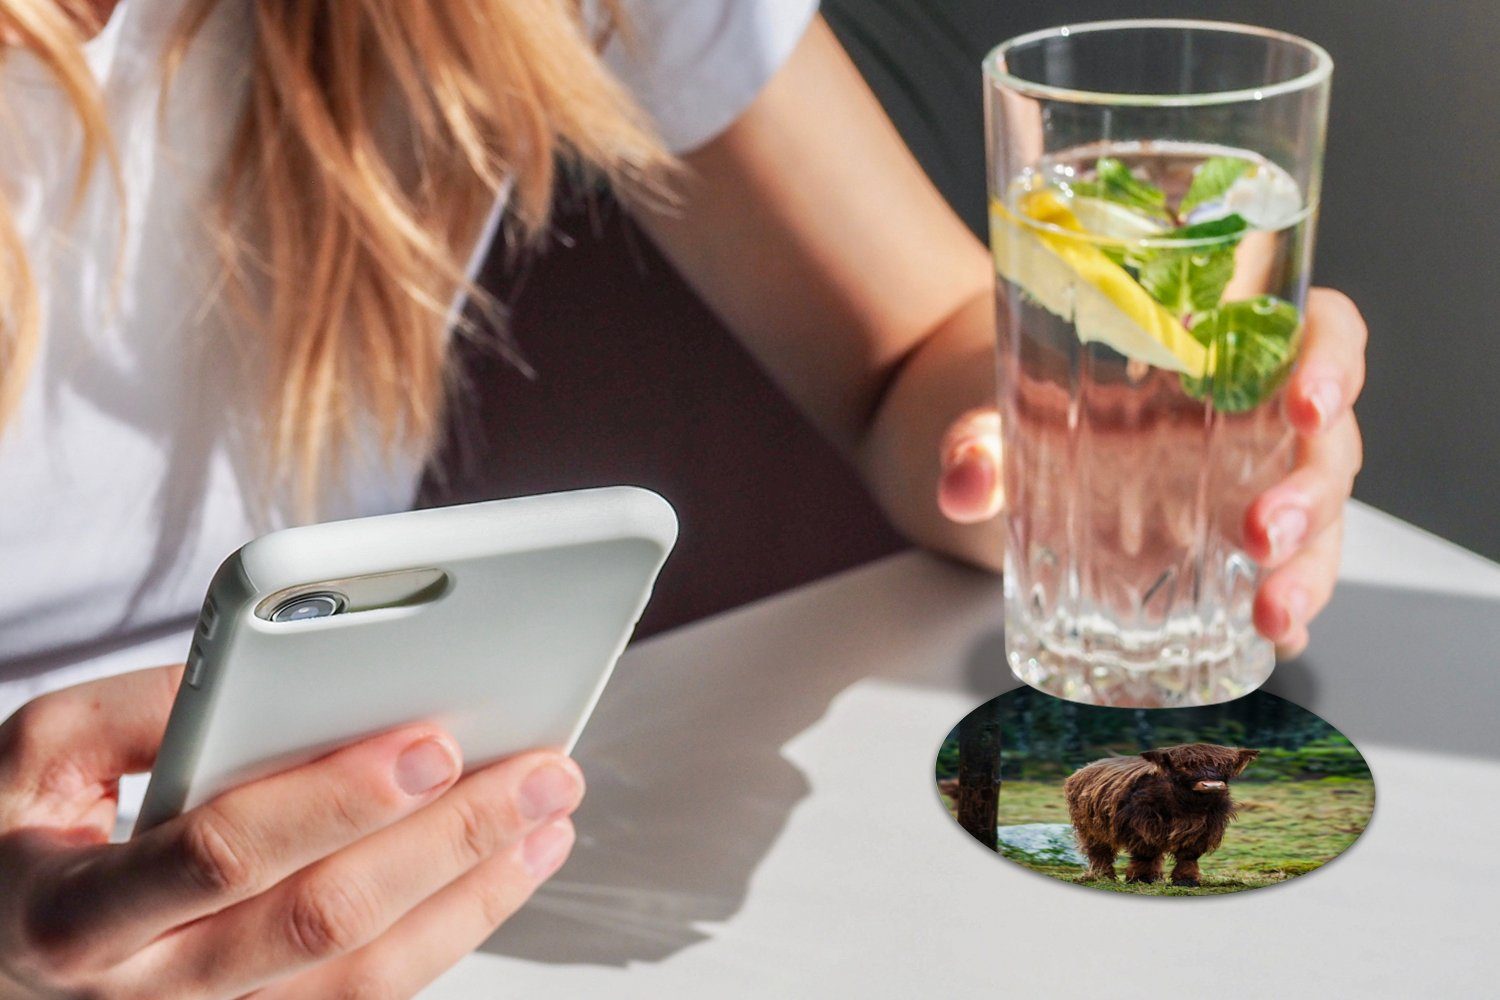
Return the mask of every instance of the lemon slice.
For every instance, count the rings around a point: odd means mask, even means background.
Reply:
[[[1103,199],[1087,196],[1074,196],[1068,204],[1083,232],[1097,236],[1122,240],[1133,240],[1162,235],[1168,227],[1126,206]]]
[[[1204,377],[1208,366],[1207,350],[1123,268],[1087,241],[1028,226],[997,199],[991,202],[993,252],[998,273],[1030,294],[1045,309],[1073,323],[1081,342],[1101,341],[1127,357],[1197,378]],[[1019,208],[1029,218],[1081,234],[1086,230],[1065,202],[1054,191],[1042,190],[1023,196]]]

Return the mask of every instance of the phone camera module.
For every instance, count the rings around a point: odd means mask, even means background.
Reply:
[[[332,616],[340,613],[345,609],[346,601],[342,594],[331,592],[306,593],[288,599],[277,606],[270,614],[269,620],[276,623],[295,622]]]

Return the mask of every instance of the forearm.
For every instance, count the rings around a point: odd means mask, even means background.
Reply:
[[[728,130],[686,158],[675,213],[638,205],[636,214],[658,245],[820,431],[857,465],[894,522],[916,542],[969,561],[999,567],[1001,542],[995,526],[960,526],[939,510],[940,445],[956,417],[994,403],[993,271],[989,255],[928,180],[827,26],[817,21],[778,75]],[[965,518],[984,514],[982,500],[965,511]],[[984,473],[992,483],[997,474],[991,462]]]
[[[919,545],[999,571],[1003,554],[1003,533],[997,519],[962,525],[946,517],[937,505],[944,439],[955,420],[972,410],[995,404],[995,305],[989,289],[968,299],[917,345],[893,374],[854,457],[867,485],[897,528]]]

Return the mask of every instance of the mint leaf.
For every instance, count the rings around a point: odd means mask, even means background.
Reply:
[[[1219,250],[1195,255],[1187,251],[1170,251],[1160,254],[1145,262],[1139,271],[1138,280],[1151,296],[1177,316],[1213,310],[1234,272],[1234,256],[1232,250]]]
[[[1250,228],[1249,223],[1239,214],[1231,214],[1224,217],[1183,227],[1165,235],[1165,238],[1177,240],[1191,240],[1228,239],[1232,237],[1239,237]]]
[[[1190,329],[1191,334],[1209,350],[1210,375],[1202,379],[1180,376],[1184,390],[1195,399],[1211,398],[1213,406],[1221,412],[1238,413],[1253,409],[1274,392],[1290,369],[1301,326],[1301,315],[1294,305],[1271,296],[1263,295],[1248,300],[1226,303],[1198,318]]]
[[[1137,279],[1150,295],[1171,312],[1180,316],[1212,310],[1218,305],[1224,290],[1233,275],[1235,263],[1234,250],[1248,225],[1240,215],[1231,215],[1224,218],[1182,228],[1166,234],[1165,238],[1176,240],[1222,240],[1207,246],[1136,251],[1139,257]]]
[[[1109,156],[1097,159],[1094,179],[1076,182],[1072,185],[1075,195],[1100,198],[1143,211],[1154,217],[1166,217],[1166,197],[1164,192],[1153,185],[1134,176],[1129,169],[1121,160]]]
[[[1228,190],[1252,165],[1250,161],[1234,157],[1214,157],[1205,161],[1195,170],[1192,182],[1178,209],[1178,215],[1185,218],[1198,205],[1221,198]]]

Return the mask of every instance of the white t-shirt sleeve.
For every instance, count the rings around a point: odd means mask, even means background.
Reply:
[[[611,39],[604,52],[606,61],[654,121],[668,148],[678,154],[689,152],[709,142],[736,120],[791,54],[817,11],[817,0],[628,0],[622,5],[630,30]]]

